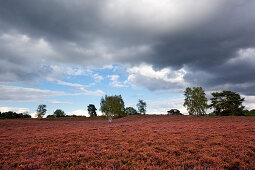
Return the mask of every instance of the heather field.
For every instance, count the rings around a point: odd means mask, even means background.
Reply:
[[[255,117],[203,117],[181,116],[129,116],[127,117],[113,120],[112,124],[109,126],[107,120],[100,119],[78,118],[48,119],[38,120],[34,119],[14,120],[0,120],[0,169],[49,169],[54,168],[67,169],[71,168],[78,169],[82,168],[91,169],[140,169],[144,168],[153,169],[170,169],[178,168],[185,169],[226,168],[255,169]]]

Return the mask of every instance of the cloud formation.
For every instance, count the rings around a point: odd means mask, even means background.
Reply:
[[[101,1],[97,0],[89,0],[85,1],[75,0],[71,1],[65,0],[40,0],[36,1],[25,0],[21,1],[1,1],[0,13],[0,82],[5,83],[18,81],[25,83],[30,82],[39,77],[44,77],[49,70],[47,66],[55,64],[87,66],[88,65],[104,65],[116,63],[130,67],[130,80],[133,84],[145,87],[151,90],[177,88],[181,83],[177,79],[192,85],[202,86],[209,90],[220,90],[227,88],[248,95],[255,95],[255,69],[254,65],[255,31],[255,17],[254,13],[255,7],[255,1],[247,0],[193,0],[180,1],[176,0],[143,0],[139,1],[131,0],[122,0],[118,1],[110,0]],[[140,71],[135,72],[134,68],[139,67],[145,71],[142,62],[152,67],[155,73],[162,74],[166,77],[156,78],[159,83],[154,83],[155,77],[147,77]],[[138,82],[140,78],[147,83]],[[185,75],[179,72],[185,69]],[[71,74],[80,74],[79,70]],[[168,70],[168,73],[161,73]]]
[[[0,97],[0,101],[17,101],[21,102],[28,101],[32,102],[37,101],[42,101],[50,97],[61,96],[67,95],[65,92],[59,91],[44,90],[32,88],[27,88],[14,86],[10,86],[0,85],[0,89],[1,93]]]
[[[12,111],[18,113],[26,113],[30,112],[30,109],[28,108],[24,108],[10,107],[0,107],[0,112],[5,112]]]
[[[105,94],[102,90],[98,90],[100,89],[94,91],[90,91],[82,87],[77,89],[77,90],[83,93],[80,93],[84,95],[95,96],[101,96]]]
[[[119,81],[120,76],[118,75],[108,75],[108,78],[111,80],[110,85],[113,87],[122,88],[123,87],[127,87],[126,82],[123,82],[123,83]]]
[[[152,65],[148,65],[142,64],[143,65],[136,66],[128,69],[129,74],[128,78],[128,82],[132,84],[134,86],[146,87],[148,89],[153,91],[159,89],[165,89],[163,90],[170,89],[182,89],[188,85],[189,84],[185,82],[184,77],[186,73],[187,72],[183,69],[175,70],[171,70],[170,68],[166,68],[159,70],[155,70]]]

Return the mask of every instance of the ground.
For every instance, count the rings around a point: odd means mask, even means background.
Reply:
[[[179,168],[186,169],[223,168],[240,169],[255,169],[255,117],[206,117],[184,116],[142,116],[129,116],[124,118],[116,119],[109,125],[107,120],[99,119],[80,118],[58,119],[46,119],[38,120],[34,119],[18,120],[0,120],[0,169],[30,169],[73,168],[78,169],[82,168],[93,169],[140,169],[144,168],[153,169]]]

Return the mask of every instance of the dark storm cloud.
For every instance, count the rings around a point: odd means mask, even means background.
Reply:
[[[93,33],[92,31],[96,27],[95,24],[98,19],[97,15],[97,9],[99,1],[75,1],[71,2],[66,0],[62,1],[55,1],[45,0],[37,1],[25,0],[23,1],[1,1],[0,11],[1,19],[1,23],[5,25],[4,29],[14,29],[20,31],[25,34],[38,37],[42,37],[70,40],[70,41],[78,39],[83,36],[84,33],[87,32]]]
[[[83,1],[79,0],[70,1],[64,0],[37,0],[7,1],[1,0],[0,11],[0,38],[1,48],[0,57],[1,63],[8,63],[1,65],[0,74],[9,73],[21,79],[25,76],[32,77],[26,69],[31,66],[32,73],[36,73],[35,63],[43,59],[49,63],[56,62],[78,64],[84,65],[118,63],[132,66],[147,63],[152,65],[159,70],[166,67],[178,70],[184,67],[187,73],[183,78],[192,85],[202,85],[208,89],[219,90],[223,88],[239,91],[245,94],[254,95],[255,87],[254,83],[255,77],[255,67],[247,61],[255,57],[254,53],[249,54],[251,57],[241,58],[240,49],[247,50],[255,48],[255,0],[199,0],[195,2],[189,0],[180,3],[176,0],[159,2],[155,0],[143,1],[116,1],[108,0],[104,1],[94,0]],[[13,40],[6,39],[3,35],[26,35],[31,39],[6,49],[6,43]],[[32,51],[26,46],[37,43],[36,50]],[[23,48],[22,44],[28,48],[24,51],[15,51],[18,47]],[[238,57],[242,59],[238,62],[229,62]],[[36,51],[45,52],[37,55]]]

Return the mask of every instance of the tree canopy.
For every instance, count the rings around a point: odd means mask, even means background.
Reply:
[[[59,109],[55,110],[55,111],[53,115],[56,117],[65,117],[66,115],[64,111],[60,109]]]
[[[166,112],[168,112],[168,115],[182,115],[182,113],[177,109],[172,109]]]
[[[223,116],[234,115],[243,115],[243,112],[244,106],[242,106],[242,102],[244,101],[244,98],[241,98],[239,94],[235,92],[229,91],[224,91],[220,92],[213,92],[212,94],[211,103],[210,107],[214,109],[213,113],[214,113],[217,115]]]
[[[1,113],[0,111],[0,119],[11,119],[26,118],[31,118],[31,115],[30,115],[26,113],[18,113],[11,111],[7,111],[9,112],[3,112]]]
[[[187,87],[185,92],[184,93],[185,98],[184,107],[187,107],[187,109],[190,115],[205,115],[206,113],[207,108],[208,108],[206,95],[202,87],[193,87],[193,89],[188,87]]]
[[[137,104],[139,114],[140,113],[141,114],[145,114],[146,113],[146,109],[147,105],[145,101],[143,100],[139,100]]]
[[[88,112],[91,118],[92,117],[96,117],[97,115],[96,110],[97,110],[94,104],[89,104],[87,107]]]
[[[47,110],[46,107],[46,105],[42,104],[40,105],[39,105],[36,111],[37,111],[37,114],[38,118],[42,118],[45,114]]]
[[[126,115],[125,112],[125,107],[124,102],[121,95],[107,96],[106,94],[105,97],[102,97],[100,105],[101,107],[100,109],[105,116],[110,117],[121,117]]]
[[[125,109],[125,113],[128,115],[133,115],[138,114],[137,110],[132,107],[128,107]]]

